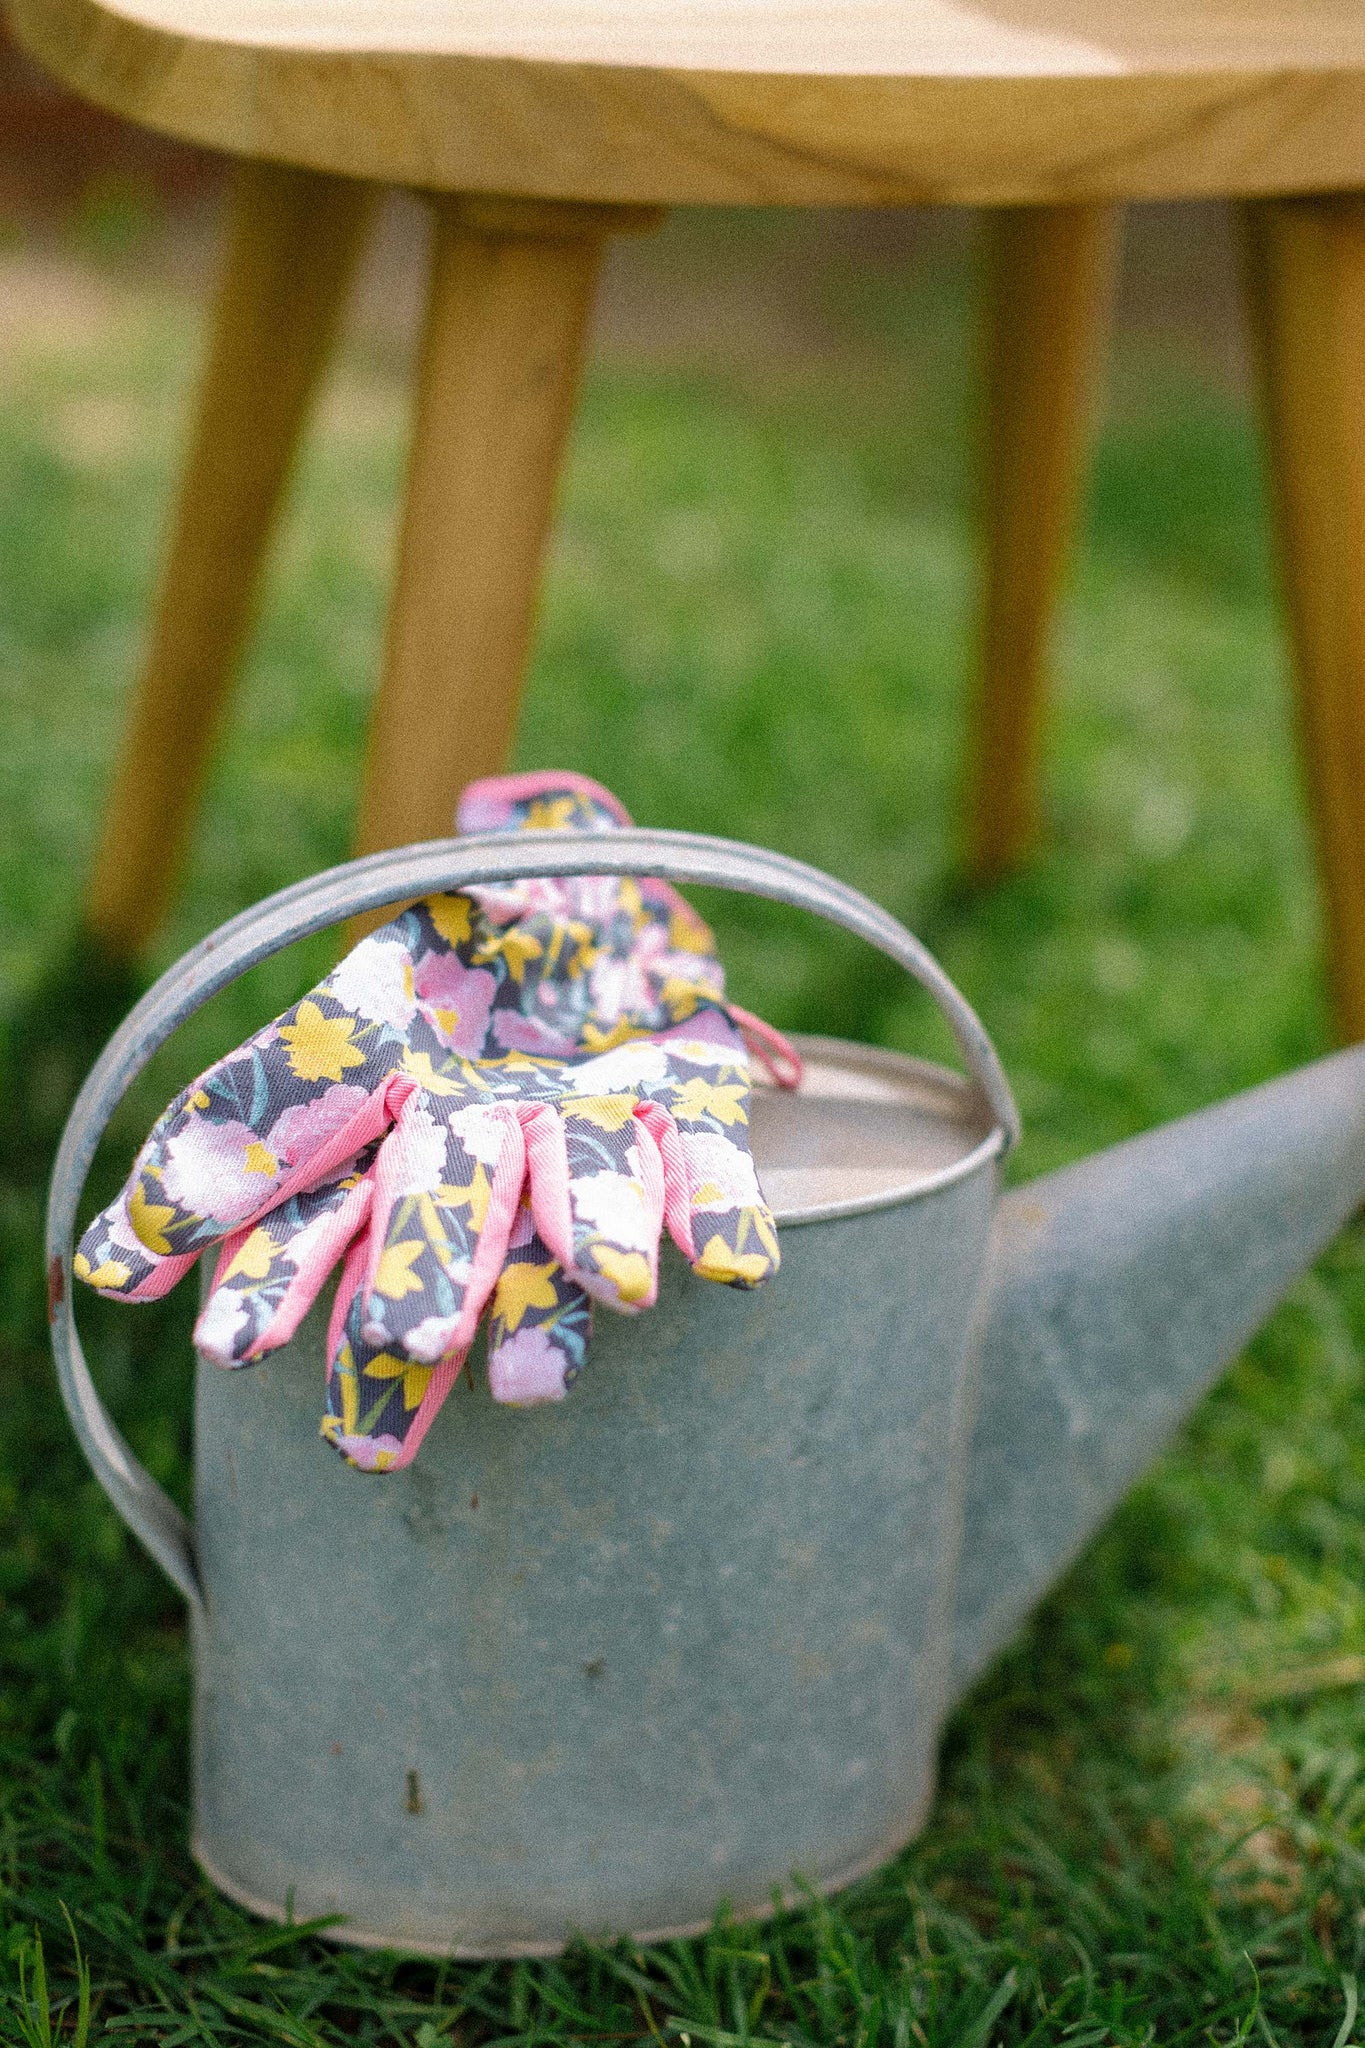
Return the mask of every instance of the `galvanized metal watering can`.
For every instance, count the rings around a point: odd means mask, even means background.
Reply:
[[[996,1179],[1018,1118],[994,1049],[963,998],[911,934],[859,894],[796,862],[720,840],[626,830],[438,842],[361,860],[289,889],[225,926],[161,979],[112,1040],[73,1110],[55,1169],[48,1228],[54,1342],[63,1395],[86,1454],[114,1505],[189,1600],[195,1655],[195,1854],[221,1889],[267,1916],[344,1914],[343,1940],[467,1956],[551,1953],[576,1933],[680,1934],[708,1923],[718,1903],[761,1915],[794,1877],[831,1889],[892,1854],[924,1818],[942,1717],[1156,1452],[1195,1399],[1365,1195],[1365,1048],[1357,1048],[1002,1197]],[[251,964],[342,917],[437,891],[538,874],[645,874],[748,891],[817,913],[879,947],[931,992],[956,1036],[968,1075],[836,1040],[801,1040],[808,1076],[798,1096],[757,1093],[753,1150],[782,1234],[782,1273],[751,1296],[705,1284],[673,1259],[656,1308],[638,1319],[599,1316],[589,1371],[562,1408],[509,1414],[477,1387],[449,1400],[411,1469],[376,1480],[349,1471],[316,1443],[324,1339],[316,1320],[269,1362],[233,1375],[201,1364],[196,1393],[195,1530],[130,1454],[98,1399],[73,1324],[70,1272],[76,1206],[100,1136],[128,1085],[179,1023]]]

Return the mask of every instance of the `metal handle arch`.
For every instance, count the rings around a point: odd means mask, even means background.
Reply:
[[[965,1062],[995,1117],[1006,1150],[1020,1134],[1017,1108],[994,1047],[972,1008],[925,948],[900,923],[857,891],[794,859],[726,840],[680,832],[625,829],[602,835],[565,832],[514,833],[428,842],[365,856],[286,888],[226,923],[173,965],[131,1011],[89,1074],[67,1121],[55,1164],[48,1204],[46,1246],[52,1340],[61,1394],[86,1458],[117,1511],[194,1607],[203,1605],[192,1531],[183,1514],[131,1453],[99,1399],[75,1326],[71,1267],[78,1206],[98,1144],[128,1088],[176,1028],[240,975],[288,945],[352,916],[440,892],[511,880],[592,874],[631,875],[732,889],[803,909],[859,936],[900,965],[931,994],[952,1030]]]

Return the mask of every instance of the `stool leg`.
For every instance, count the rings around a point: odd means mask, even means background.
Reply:
[[[1261,389],[1280,565],[1296,659],[1299,728],[1313,808],[1325,902],[1331,986],[1338,1027],[1348,1042],[1365,1038],[1365,198],[1349,196],[1248,202],[1241,208],[1246,294]]]
[[[414,435],[382,685],[373,717],[357,832],[360,853],[451,833],[457,793],[469,779],[502,769],[510,753],[561,458],[572,419],[586,335],[606,233],[653,225],[658,214],[635,209],[453,199],[438,201],[428,311],[418,382]]]
[[[357,255],[373,187],[323,174],[246,162],[236,172],[229,237],[199,401],[174,519],[153,630],[107,808],[87,909],[87,926],[108,954],[121,959],[136,954],[153,936],[173,890],[216,730],[251,618],[259,570],[305,417],[329,350]]]
[[[987,214],[984,421],[980,483],[983,552],[974,703],[966,797],[966,866],[974,880],[992,880],[1019,863],[1036,834],[1040,740],[1050,631],[1080,489],[1096,371],[1109,316],[1118,247],[1119,211],[1104,204],[994,209]]]

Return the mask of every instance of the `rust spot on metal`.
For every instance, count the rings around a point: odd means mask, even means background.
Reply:
[[[409,1814],[418,1815],[424,1813],[424,1803],[421,1790],[419,1774],[416,1770],[409,1770],[406,1775],[406,1809]]]
[[[474,1494],[471,1499],[471,1510],[477,1510],[479,1503],[479,1498],[477,1494]]]
[[[335,1757],[340,1757],[343,1753],[343,1744],[339,1741],[334,1741],[330,1746],[330,1753]]]
[[[60,1255],[54,1255],[48,1266],[47,1277],[47,1309],[49,1324],[55,1319],[62,1297],[64,1277],[62,1263]]]

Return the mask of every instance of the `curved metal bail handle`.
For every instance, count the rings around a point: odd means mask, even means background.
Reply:
[[[987,1100],[1008,1149],[1020,1133],[1017,1109],[994,1048],[973,1010],[926,949],[903,926],[861,894],[799,861],[734,842],[686,833],[625,828],[602,834],[536,831],[436,841],[369,855],[288,887],[219,928],[166,972],[130,1013],[88,1076],[63,1133],[48,1200],[47,1245],[51,1331],[61,1393],[84,1453],[116,1509],[194,1606],[202,1604],[192,1533],[182,1513],[132,1455],[98,1398],[75,1327],[71,1270],[76,1219],[83,1187],[100,1140],[128,1088],[177,1027],[241,974],[290,944],[349,917],[440,892],[514,880],[603,874],[646,877],[732,889],[804,909],[854,933],[898,963],[931,994],[952,1030],[966,1065]]]

